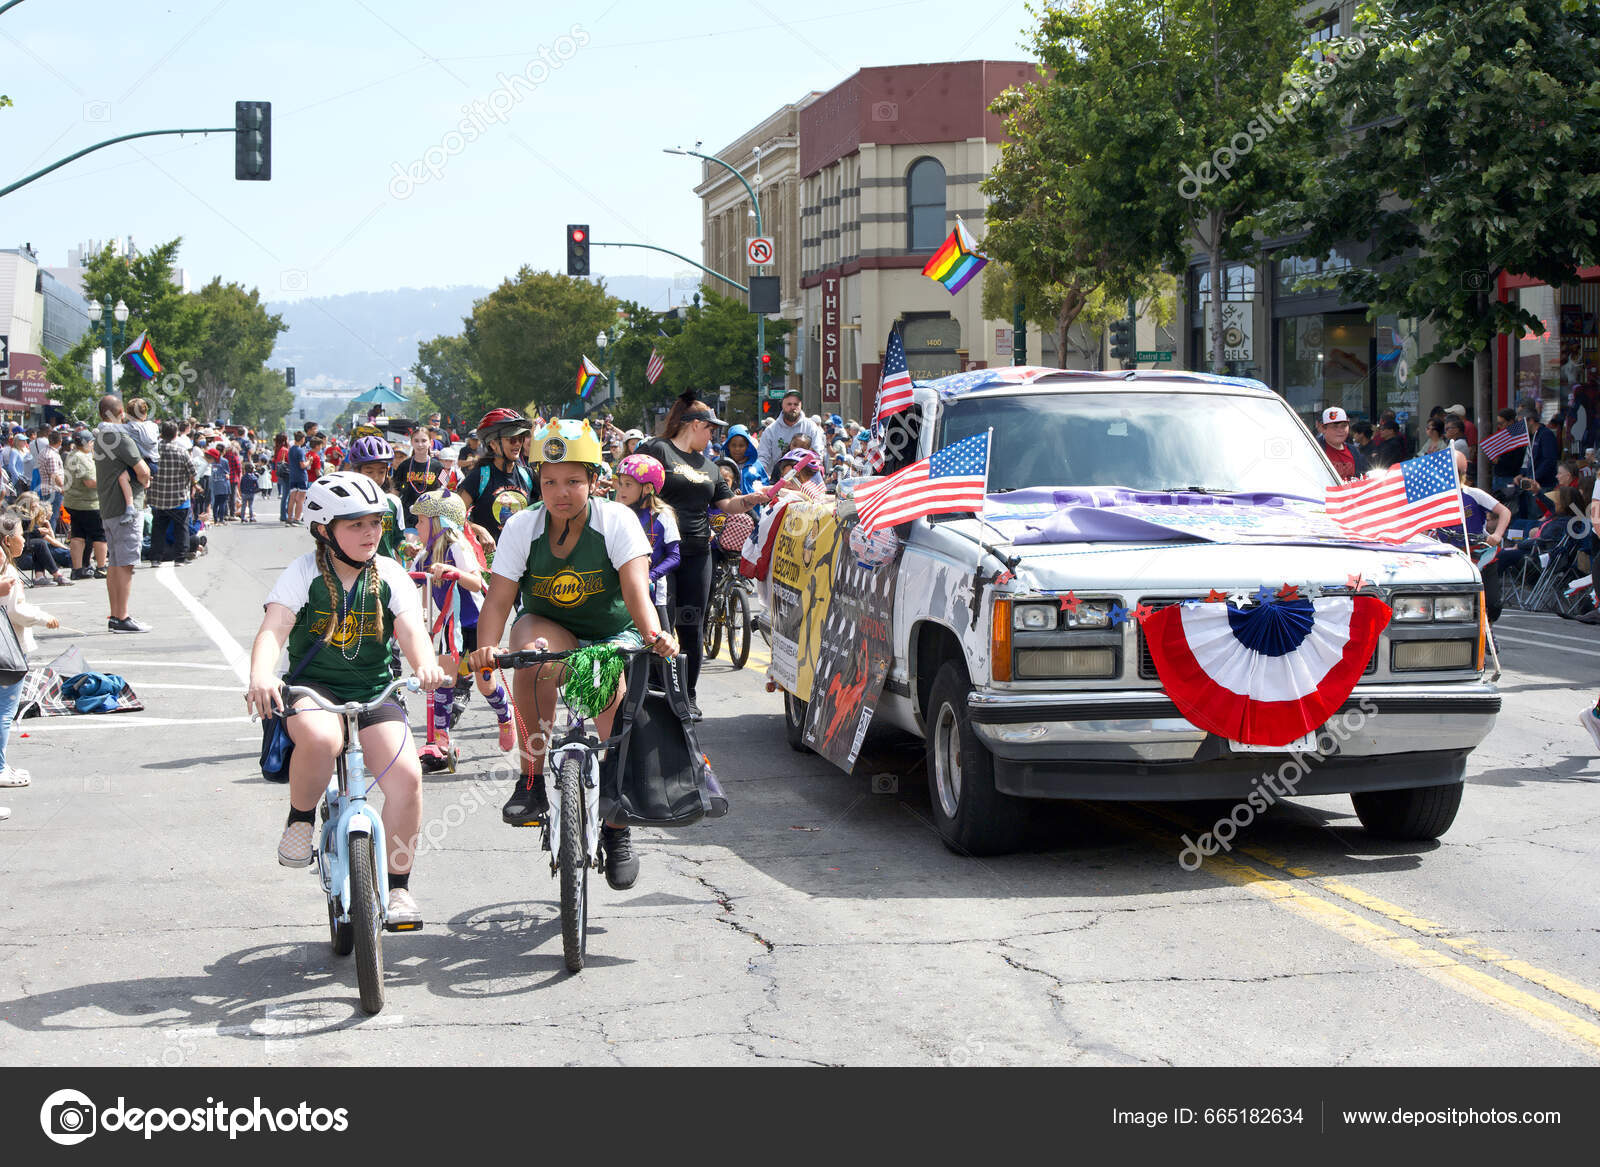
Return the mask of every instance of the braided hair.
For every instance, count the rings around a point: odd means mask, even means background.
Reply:
[[[341,613],[344,590],[333,567],[333,556],[331,548],[327,543],[320,543],[315,553],[318,568],[333,607],[327,628],[322,638],[324,644],[330,644],[342,623]],[[355,616],[355,639],[358,646],[365,627],[362,617],[365,610],[364,600],[369,596],[376,602],[378,597],[376,558],[361,567],[355,586],[356,598],[348,615]],[[328,530],[328,539],[333,539],[332,530]]]

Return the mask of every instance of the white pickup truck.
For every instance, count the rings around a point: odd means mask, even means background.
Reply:
[[[890,469],[990,429],[989,503],[983,515],[937,515],[904,525],[893,609],[893,656],[874,718],[924,738],[933,813],[946,844],[968,854],[993,854],[1016,846],[1032,799],[1149,800],[1246,799],[1264,774],[1294,756],[1304,763],[1293,794],[1350,793],[1363,826],[1385,837],[1423,839],[1446,832],[1459,806],[1466,758],[1492,727],[1501,699],[1485,673],[1486,621],[1476,565],[1429,539],[1389,548],[1342,537],[1320,506],[1326,487],[1339,481],[1317,443],[1285,401],[1258,381],[1182,372],[1090,372],[1031,369],[979,371],[916,386],[914,408],[894,418],[887,442],[903,450]],[[1394,612],[1359,680],[1317,741],[1270,749],[1227,740],[1183,717],[1158,678],[1137,612],[1225,593],[1242,607],[1292,584],[1319,594],[1377,596]],[[785,695],[791,732],[804,722],[804,702]]]

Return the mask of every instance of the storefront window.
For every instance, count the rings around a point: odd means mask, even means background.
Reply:
[[[1360,311],[1303,315],[1279,320],[1280,384],[1275,386],[1296,411],[1312,425],[1328,406],[1341,406],[1353,420],[1372,420],[1369,392],[1374,328]]]

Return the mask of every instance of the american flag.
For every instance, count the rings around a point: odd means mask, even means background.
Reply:
[[[657,350],[653,347],[647,364],[646,373],[647,382],[653,385],[660,377],[664,370],[664,363]]]
[[[1526,421],[1519,424],[1514,423],[1482,440],[1480,448],[1484,455],[1490,458],[1496,458],[1512,450],[1530,446],[1530,440]]]
[[[982,510],[986,491],[990,430],[950,446],[885,478],[862,483],[855,490],[855,509],[867,535],[928,514]]]
[[[887,344],[884,362],[882,367],[874,420],[882,419],[913,405],[912,379],[910,375],[902,341],[898,331],[892,328]]]
[[[1346,529],[1359,536],[1385,541],[1404,542],[1421,531],[1460,524],[1462,508],[1453,451],[1448,449],[1403,462],[1383,476],[1326,488],[1326,505],[1329,516]]]

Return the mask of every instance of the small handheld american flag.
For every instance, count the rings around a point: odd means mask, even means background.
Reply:
[[[1424,530],[1461,524],[1461,503],[1453,450],[1447,449],[1402,462],[1382,476],[1326,488],[1327,514],[1345,529],[1361,537],[1390,542],[1403,542]]]
[[[1482,440],[1480,449],[1487,458],[1497,458],[1511,450],[1529,447],[1530,441],[1527,423],[1524,421],[1519,424],[1513,423]]]
[[[926,515],[959,512],[981,512],[985,499],[991,430],[956,443],[885,478],[861,483],[855,488],[854,503],[861,526],[868,534]]]

